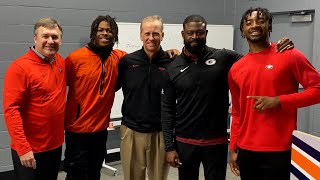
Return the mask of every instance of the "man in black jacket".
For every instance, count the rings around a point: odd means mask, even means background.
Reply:
[[[201,15],[191,15],[186,18],[183,23],[183,30],[181,33],[184,40],[184,47],[181,55],[176,58],[173,62],[169,64],[164,74],[164,81],[161,101],[161,117],[165,143],[167,161],[174,167],[179,167],[179,179],[184,180],[197,180],[199,175],[199,168],[201,161],[204,168],[205,179],[224,180],[226,175],[227,155],[228,147],[227,126],[227,122],[229,102],[228,92],[229,88],[227,82],[228,72],[231,67],[231,65],[243,56],[231,50],[223,49],[217,49],[206,46],[206,37],[208,32],[206,28],[207,22]]]
[[[119,84],[122,88],[124,97],[122,108],[122,124],[120,128],[120,134],[121,138],[120,149],[121,159],[125,180],[145,180],[146,170],[147,169],[149,179],[156,180],[164,180],[167,178],[169,166],[165,160],[165,153],[161,123],[160,119],[161,85],[162,74],[170,60],[166,53],[162,49],[160,44],[164,36],[163,27],[161,16],[149,16],[143,19],[140,26],[140,38],[143,43],[143,48],[125,56],[120,60],[119,69]]]

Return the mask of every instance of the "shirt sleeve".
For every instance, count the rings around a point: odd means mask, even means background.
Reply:
[[[237,61],[243,57],[243,55],[238,53],[235,51],[227,49],[225,49],[225,50],[228,55],[228,59],[230,63],[229,66],[229,70],[233,64]]]
[[[124,81],[122,80],[124,80],[125,66],[125,57],[122,57],[119,62],[118,69],[118,75],[116,87],[116,91],[118,91],[122,86]]]
[[[279,96],[281,107],[285,109],[294,108],[299,108],[312,105],[320,102],[320,76],[316,69],[315,69],[302,53],[296,49],[293,49],[289,55],[289,65],[293,75],[298,82],[302,85],[304,89],[303,91],[291,94]]]
[[[9,67],[5,75],[4,80],[3,101],[4,115],[5,121],[9,134],[11,138],[12,144],[14,144],[16,150],[19,156],[20,156],[32,150],[31,147],[26,138],[23,126],[23,120],[21,114],[21,110],[23,105],[26,101],[27,96],[28,78],[24,70],[20,66],[13,62]]]
[[[163,76],[162,88],[161,95],[161,116],[162,128],[164,137],[165,149],[167,152],[170,151],[175,150],[173,128],[174,130],[174,123],[176,111],[176,97],[175,90],[170,80],[169,75],[167,71],[164,71]]]
[[[230,150],[237,150],[238,148],[237,143],[239,134],[240,120],[240,90],[233,78],[232,70],[231,72],[230,70],[228,77],[228,82],[232,99],[231,98],[232,106],[231,114],[232,118],[230,134]]]
[[[125,64],[125,55],[127,55],[127,52],[119,50],[116,52],[118,52],[119,58],[118,71],[118,75],[116,87],[116,91],[117,91],[122,88],[123,78],[124,78]]]

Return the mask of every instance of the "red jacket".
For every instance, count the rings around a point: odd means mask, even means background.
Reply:
[[[313,104],[320,103],[320,76],[315,68],[309,62],[300,51],[296,49],[288,50],[282,53],[276,53],[276,47],[273,43],[270,47],[259,53],[249,53],[233,65],[229,73],[229,85],[232,97],[232,123],[231,130],[230,149],[235,149],[239,148],[255,151],[283,151],[291,149],[292,132],[297,128],[297,108],[308,106]],[[253,109],[254,99],[248,99],[247,96],[271,96],[269,97],[279,96],[281,107],[266,110],[265,112],[259,112]],[[299,82],[304,87],[303,91],[298,93]]]
[[[36,153],[51,150],[61,146],[64,140],[64,117],[66,90],[65,63],[63,58],[58,54],[56,54],[56,59],[51,64],[43,60],[30,49],[29,52],[15,60],[9,67],[5,75],[4,80],[3,105],[5,121],[11,138],[11,145],[12,149],[16,150],[19,156],[23,155],[31,150]]]
[[[96,132],[107,129],[109,125],[111,108],[114,100],[116,85],[118,74],[118,65],[119,61],[126,53],[120,50],[112,50],[110,56],[105,60],[103,64],[99,56],[86,47],[84,47],[76,50],[69,55],[66,59],[67,81],[69,88],[67,100],[65,122],[65,129],[69,131],[78,133],[89,132]],[[104,68],[104,73],[102,73],[102,68]]]

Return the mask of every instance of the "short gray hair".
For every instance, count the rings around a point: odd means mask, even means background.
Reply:
[[[52,29],[56,27],[58,27],[62,34],[63,32],[62,28],[60,24],[57,20],[50,17],[46,17],[48,18],[42,18],[39,20],[37,22],[34,26],[34,28],[33,32],[35,36],[37,33],[38,28],[42,27],[46,27],[47,28]]]
[[[140,24],[140,33],[142,30],[142,24],[146,22],[153,22],[158,21],[160,22],[161,30],[162,32],[163,30],[163,19],[158,15],[151,15],[153,16],[148,16],[142,19],[141,23]]]

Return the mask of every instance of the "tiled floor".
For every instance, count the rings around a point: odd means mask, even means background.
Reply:
[[[123,177],[121,164],[119,161],[108,164],[110,165],[118,170],[116,176],[114,176],[112,171],[105,168],[102,169],[101,174],[101,180],[123,180]],[[168,179],[169,180],[177,180],[178,178],[178,176],[177,169],[173,168],[170,168]],[[227,172],[227,176],[226,180],[240,180],[240,178],[233,175],[228,166]],[[202,167],[200,167],[200,176],[199,180],[204,180],[203,171]],[[64,180],[65,176],[65,173],[61,172],[59,175],[58,180]]]

